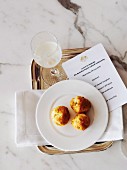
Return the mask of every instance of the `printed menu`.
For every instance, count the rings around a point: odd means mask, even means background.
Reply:
[[[80,54],[73,58],[63,63],[62,66],[66,73],[69,79],[75,79],[82,80],[89,83],[99,90],[101,92],[105,99],[109,108],[109,111],[112,111],[117,108],[127,103],[127,90],[123,82],[114,66],[111,61],[110,58],[107,53],[102,44],[97,44],[97,45]]]

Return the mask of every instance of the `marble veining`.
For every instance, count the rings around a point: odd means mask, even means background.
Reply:
[[[123,68],[126,72],[127,70],[127,64],[121,60],[118,56],[111,55],[110,57],[116,67],[120,67],[122,69]],[[118,64],[119,64],[119,65],[118,66]]]
[[[10,154],[15,157],[17,156],[13,151],[12,152],[8,146],[6,148],[6,153],[5,151],[6,155],[9,154]]]
[[[77,5],[78,4],[73,3],[69,0],[58,0],[58,2],[60,2],[62,6],[71,11],[75,14],[74,26],[77,31],[80,31],[78,32],[82,35],[84,42],[83,46],[85,47],[85,37],[84,33],[82,29],[78,23],[79,15],[79,11],[81,10],[81,6]]]
[[[86,15],[85,10],[82,9],[85,7],[84,2],[83,6],[81,6],[77,4],[70,2],[70,0],[58,0],[65,8],[70,10],[71,11],[76,15],[74,23],[75,29],[76,27],[77,31],[79,31],[82,36],[84,40],[84,46],[86,46],[85,40],[88,39],[87,36],[88,32],[91,32],[88,30],[92,30],[95,31],[98,35],[99,33],[99,36],[103,37],[112,48],[112,52],[116,53],[121,59],[124,59],[123,55],[124,56],[125,56],[126,52],[125,50],[124,54],[121,54],[121,52],[116,47],[109,36],[109,35],[106,34],[106,30],[105,32],[103,28],[102,31],[99,27],[99,30],[94,23],[92,23],[88,18],[87,20],[85,13]],[[103,22],[104,19],[109,21],[110,24],[108,25],[112,24],[110,25],[116,29],[119,28],[119,31],[121,31],[120,25],[119,27],[116,27],[119,22],[121,21],[123,17],[121,16],[116,20],[117,19],[113,18],[114,19],[112,22],[112,20],[108,18],[107,20],[106,16],[103,13],[103,11],[101,11],[101,21]],[[115,2],[116,6],[118,3]],[[101,5],[100,3],[99,5]]]
[[[123,155],[121,151],[121,142],[119,141],[114,143],[112,147],[102,152],[64,155],[47,155],[41,153],[34,147],[17,148],[14,141],[15,131],[15,91],[25,89],[31,89],[31,62],[33,58],[30,47],[30,43],[33,36],[39,31],[46,30],[54,33],[60,42],[62,48],[90,47],[101,42],[109,53],[112,61],[126,86],[127,88],[127,18],[127,0],[112,0],[108,1],[102,0],[91,0],[87,1],[81,0],[46,0],[48,1],[38,0],[21,1],[13,0],[14,1],[6,0],[0,0],[0,24],[1,28],[0,35],[0,132],[1,136],[0,143],[0,170],[10,170],[15,169],[22,170],[41,170],[39,169],[48,170],[71,170],[69,169],[79,170],[90,169],[88,170],[107,169],[112,170],[126,169],[127,160]],[[124,133],[127,133],[127,105],[123,105],[124,129]]]

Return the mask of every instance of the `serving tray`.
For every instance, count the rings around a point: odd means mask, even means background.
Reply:
[[[40,152],[53,155],[56,154],[67,154],[78,153],[89,152],[102,151],[112,146],[113,142],[114,141],[106,141],[104,142],[100,142],[96,143],[90,147],[86,149],[78,151],[63,151],[58,149],[53,146],[49,145],[39,146],[36,147],[38,148]],[[40,66],[33,60],[31,66],[32,85],[32,88],[35,89],[46,89],[50,87],[50,81],[47,85],[44,81],[43,78],[43,68]],[[66,61],[74,57],[79,54],[88,49],[89,48],[76,48],[74,49],[64,49],[62,52],[62,57],[61,61],[57,66],[59,69],[61,74],[62,80],[64,80],[68,79],[66,74],[63,69],[61,64]]]

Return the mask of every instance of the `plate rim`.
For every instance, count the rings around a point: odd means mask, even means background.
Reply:
[[[65,149],[64,147],[64,149],[49,141],[47,139],[42,132],[39,126],[38,122],[37,118],[38,120],[38,109],[40,104],[43,97],[47,93],[51,90],[56,86],[59,84],[63,84],[65,82],[69,83],[70,82],[79,82],[89,85],[87,86],[91,86],[94,90],[98,91],[98,93],[99,93],[102,98],[104,99],[103,102],[105,102],[106,106],[106,113],[107,111],[106,115],[106,119],[105,123],[106,122],[104,127],[103,128],[104,130],[103,131],[99,137],[97,137],[99,138],[95,140],[98,140],[101,136],[102,135],[103,135],[104,132],[107,126],[108,122],[109,115],[108,114],[109,110],[108,112],[108,107],[103,95],[93,86],[87,82],[81,80],[77,80],[74,79],[70,80],[64,80],[57,83],[51,86],[45,91],[44,92],[41,96],[37,104],[35,117],[36,119],[36,124],[39,131],[41,135],[48,143],[61,150],[66,151],[77,151],[88,148],[86,147],[84,146],[78,149],[71,149],[73,148],[69,149]],[[97,141],[95,141],[90,144],[89,145],[88,147],[89,147],[95,143]]]

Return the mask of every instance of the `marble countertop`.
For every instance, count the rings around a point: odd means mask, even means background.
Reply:
[[[15,107],[14,103],[15,91],[25,89],[31,89],[31,72],[30,67],[32,59],[32,55],[30,47],[30,43],[33,36],[38,32],[45,30],[54,33],[59,40],[62,48],[89,47],[101,42],[112,57],[113,62],[127,87],[127,33],[127,0],[112,0],[108,1],[102,0],[91,0],[87,1],[81,0],[74,0],[70,2],[70,0],[31,0],[27,1],[23,0],[0,0],[0,132],[1,136],[0,141],[0,170],[16,170],[14,169],[23,170],[37,170],[41,169],[46,170],[53,170],[57,169],[61,170],[66,169],[82,170],[87,169],[91,170],[94,169],[109,169],[114,170],[126,169],[127,160],[121,151],[121,141],[114,142],[113,146],[106,150],[101,152],[88,153],[61,155],[45,155],[37,151],[36,147],[28,147],[20,148],[16,147],[14,140],[15,130]],[[127,114],[126,110],[127,106],[123,106],[124,112],[124,124],[127,124]]]

